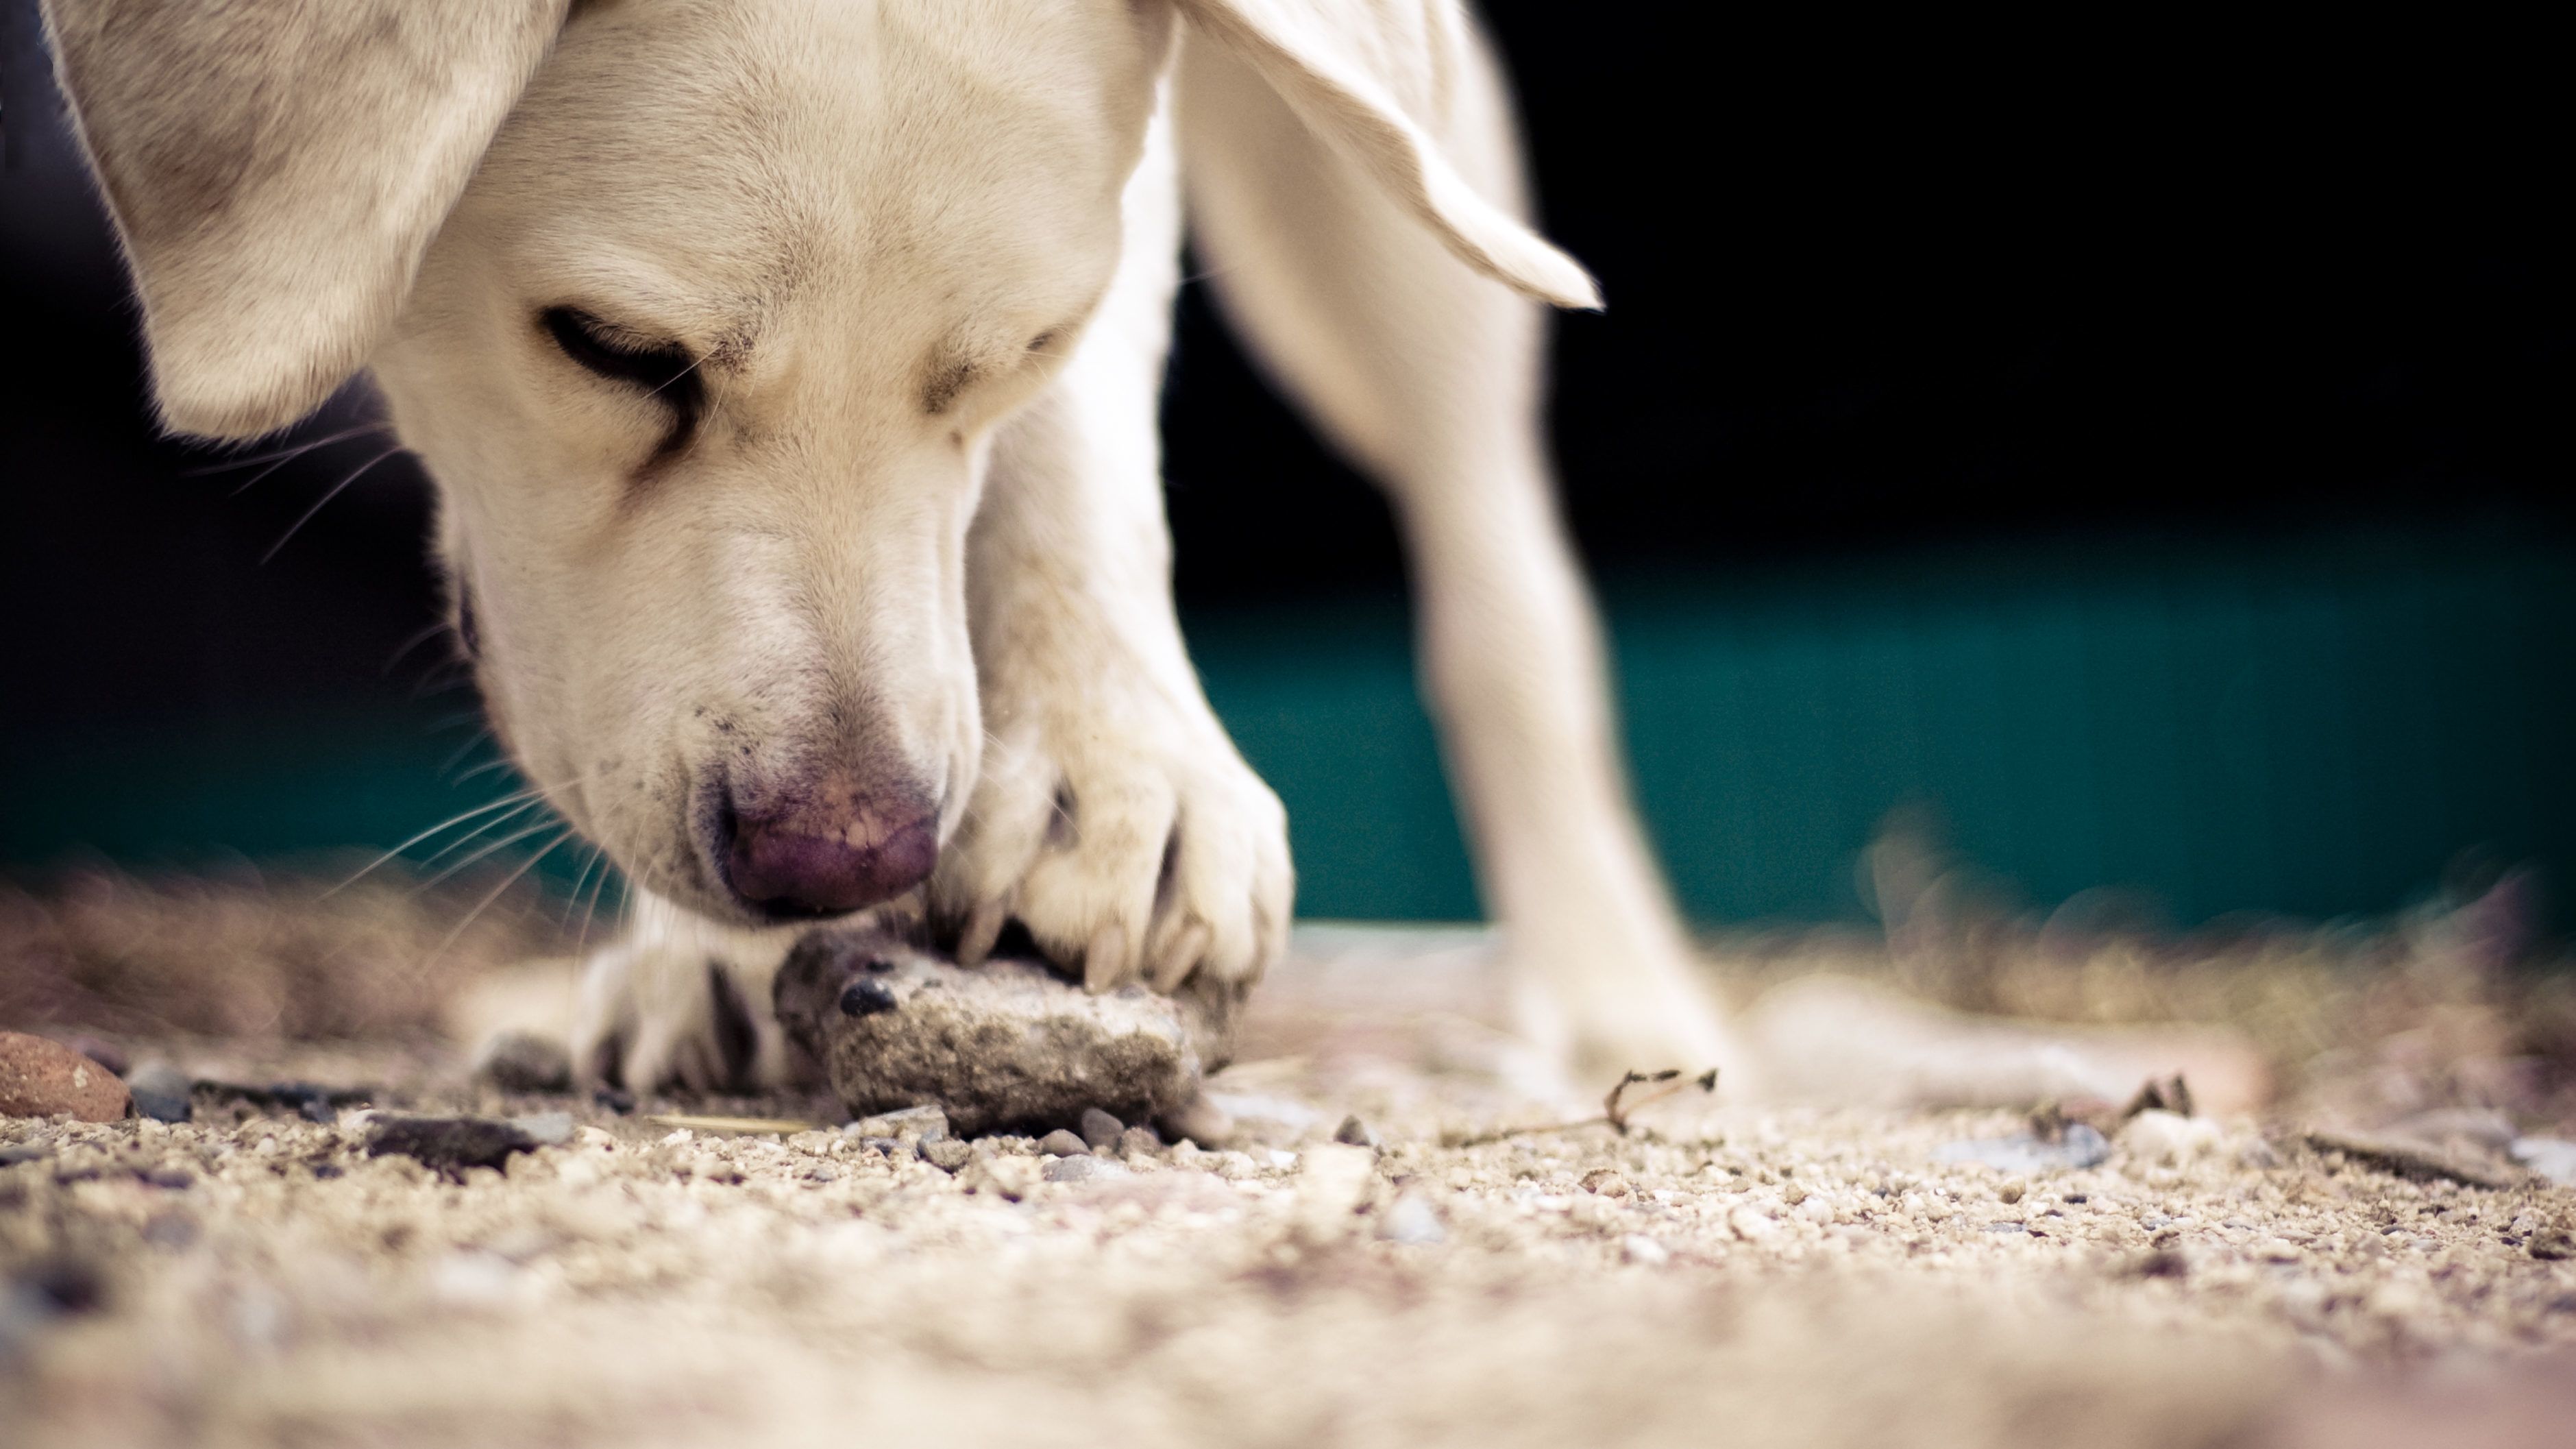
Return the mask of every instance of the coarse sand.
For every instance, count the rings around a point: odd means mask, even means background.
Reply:
[[[0,1424],[11,1447],[198,1444],[1572,1445],[2190,1445],[2565,1444],[2576,1393],[2576,1193],[2516,1164],[2480,1122],[2454,1113],[2450,1148],[2378,1157],[2277,1113],[2109,1116],[2102,1146],[2021,1110],[1758,1106],[1688,1090],[1637,1110],[1626,1133],[1568,1120],[1454,983],[1479,968],[1453,938],[1378,937],[1356,970],[1351,939],[1310,932],[1246,1017],[1244,1059],[1214,1083],[1239,1130],[1224,1151],[1124,1134],[1079,1158],[1006,1136],[934,1153],[916,1124],[845,1132],[821,1098],[603,1101],[501,1090],[472,1078],[452,1045],[125,1036],[120,1046],[218,1080],[370,1086],[374,1110],[198,1090],[194,1122],[0,1119]],[[366,1146],[392,1111],[518,1117],[540,1146],[450,1174]],[[809,1130],[719,1130],[716,1115],[803,1119]]]

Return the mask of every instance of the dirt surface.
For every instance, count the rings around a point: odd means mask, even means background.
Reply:
[[[625,1114],[593,1100],[478,1086],[453,1048],[123,1039],[125,1049],[223,1080],[372,1086],[372,1112],[302,1092],[199,1096],[193,1123],[0,1120],[0,1416],[16,1444],[918,1442],[953,1444],[2226,1444],[2551,1443],[2576,1406],[2576,1195],[2513,1163],[2494,1113],[2423,1120],[2398,1156],[2312,1145],[2307,1124],[2283,1115],[2106,1117],[2107,1141],[2015,1111],[1756,1107],[1688,1091],[1638,1110],[1624,1136],[1603,1125],[1539,1132],[1567,1112],[1491,1026],[1491,976],[1476,938],[1311,934],[1246,1017],[1245,1060],[1215,1080],[1239,1133],[1228,1151],[1151,1144],[1132,1131],[1084,1157],[1046,1157],[1025,1137],[942,1144],[884,1123],[844,1134],[823,1100],[644,1101]],[[532,1148],[449,1172],[367,1148],[393,1109],[519,1118]],[[673,1113],[800,1117],[821,1130],[742,1132],[672,1125]]]

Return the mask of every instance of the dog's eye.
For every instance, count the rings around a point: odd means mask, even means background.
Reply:
[[[540,323],[564,355],[599,377],[638,387],[674,409],[679,423],[663,446],[666,451],[686,439],[704,402],[703,385],[697,370],[697,361],[683,346],[638,344],[589,314],[572,307],[550,307],[540,314]]]

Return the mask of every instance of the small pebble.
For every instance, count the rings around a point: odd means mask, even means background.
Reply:
[[[1669,1262],[1670,1253],[1658,1241],[1641,1234],[1629,1234],[1621,1240],[1622,1257],[1627,1263],[1649,1267],[1659,1267]]]
[[[572,1082],[572,1065],[568,1050],[561,1042],[529,1032],[509,1031],[496,1034],[486,1042],[473,1067],[476,1075],[501,1090],[515,1092],[555,1092],[568,1090]]]
[[[1378,1223],[1377,1234],[1384,1240],[1402,1245],[1421,1246],[1435,1245],[1445,1240],[1445,1232],[1437,1212],[1425,1195],[1417,1192],[1405,1192],[1397,1197],[1388,1207]]]
[[[1631,1187],[1624,1177],[1614,1170],[1606,1168],[1599,1168],[1586,1173],[1580,1184],[1586,1191],[1605,1197],[1617,1198],[1630,1195]]]
[[[539,1145],[560,1146],[572,1141],[574,1133],[574,1124],[570,1115],[564,1112],[550,1112],[517,1117],[509,1120]]]
[[[2006,1180],[1998,1189],[1998,1197],[2005,1204],[2015,1204],[2021,1201],[2027,1190],[2027,1183],[2017,1176]]]
[[[64,1113],[86,1122],[116,1121],[129,1115],[131,1100],[127,1085],[113,1073],[81,1053],[50,1039],[0,1030],[0,1117],[46,1117]]]
[[[1060,1183],[1079,1182],[1126,1176],[1129,1170],[1117,1163],[1090,1154],[1050,1158],[1044,1169],[1045,1180]]]
[[[1113,1115],[1097,1107],[1087,1107],[1082,1112],[1079,1121],[1079,1137],[1089,1148],[1096,1150],[1116,1148],[1126,1125]]]
[[[950,1173],[956,1173],[965,1167],[972,1157],[972,1150],[967,1143],[957,1138],[944,1136],[934,1140],[926,1140],[920,1144],[919,1153],[924,1160]]]
[[[1119,1150],[1121,1157],[1154,1156],[1161,1150],[1162,1143],[1151,1127],[1137,1126],[1128,1128],[1120,1135]]]
[[[943,1108],[928,1104],[877,1114],[848,1123],[841,1129],[845,1135],[864,1139],[879,1138],[931,1140],[951,1134],[949,1122]]]
[[[517,1125],[496,1118],[462,1117],[394,1117],[377,1119],[369,1133],[366,1151],[371,1158],[394,1154],[410,1157],[456,1181],[462,1182],[467,1169],[475,1167],[501,1169],[512,1154],[532,1150],[538,1143]]]
[[[1088,1156],[1091,1146],[1081,1137],[1066,1129],[1057,1129],[1049,1133],[1037,1143],[1040,1154],[1054,1157]]]
[[[1377,1134],[1364,1120],[1354,1114],[1345,1117],[1334,1134],[1334,1141],[1342,1144],[1366,1147],[1374,1150],[1383,1146]]]
[[[136,1068],[126,1079],[137,1113],[144,1118],[165,1123],[187,1122],[192,1114],[193,1078],[168,1062],[152,1062]]]

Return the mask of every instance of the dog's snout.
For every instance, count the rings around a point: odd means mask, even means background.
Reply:
[[[830,782],[768,805],[734,797],[725,816],[729,827],[720,852],[729,886],[749,906],[776,919],[835,914],[881,903],[918,886],[931,874],[938,850],[936,807],[927,797],[908,790],[879,797]]]

